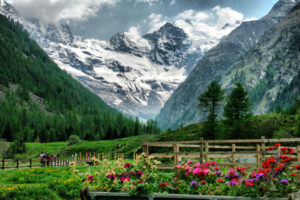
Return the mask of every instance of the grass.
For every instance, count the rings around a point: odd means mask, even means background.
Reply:
[[[68,145],[68,142],[63,142],[41,143],[26,143],[27,153],[25,153],[31,157],[36,157],[42,152],[49,153],[50,155],[57,154],[70,156],[72,154],[81,152],[82,153],[90,152],[101,153],[109,153],[107,152],[116,153],[125,153],[125,157],[132,157],[133,153],[140,151],[142,146],[143,142],[148,141],[155,141],[157,136],[153,135],[141,135],[137,136],[130,137],[111,140],[89,141],[82,140],[82,141],[76,144],[72,145]]]
[[[79,199],[79,192],[82,187],[79,177],[75,176],[71,169],[68,167],[60,167],[56,168],[42,168],[32,169],[12,170],[0,171],[0,200],[8,200],[12,199],[17,200],[22,200],[41,199],[48,200],[75,199]]]

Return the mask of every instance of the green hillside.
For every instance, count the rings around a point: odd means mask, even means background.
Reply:
[[[107,105],[99,98],[58,67],[37,44],[36,42],[30,39],[28,33],[24,31],[21,25],[9,20],[0,14],[0,125],[0,137],[10,141],[20,138],[30,142],[37,140],[42,142],[59,141],[64,141],[71,135],[75,134],[86,140],[107,139],[136,135],[143,133],[150,133],[159,132],[154,121],[150,121],[145,125],[141,124],[138,119],[134,120],[126,117]]]
[[[300,115],[290,115],[279,113],[272,112],[272,113],[264,115],[254,116],[252,117],[251,122],[253,128],[249,134],[244,137],[248,139],[253,138],[259,138],[264,135],[267,138],[283,138],[300,137]],[[172,131],[170,130],[160,136],[157,140],[160,141],[171,141],[194,140],[198,140],[202,137],[204,137],[202,129],[203,125],[202,123],[197,123],[199,124],[194,124],[183,127]],[[216,139],[232,139],[226,130],[221,127],[224,127],[224,122],[220,120],[219,125],[221,129]]]

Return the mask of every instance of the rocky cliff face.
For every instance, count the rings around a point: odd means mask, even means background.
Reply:
[[[224,88],[230,89],[236,81],[240,82],[248,89],[251,101],[254,105],[254,113],[258,114],[265,113],[278,106],[285,107],[290,106],[293,102],[295,97],[300,97],[299,93],[300,85],[296,86],[295,82],[299,77],[300,67],[299,63],[300,59],[300,9],[298,8],[273,27],[267,31],[261,39],[249,52],[230,67],[230,71],[222,78],[221,83]],[[290,87],[290,91],[286,90]]]
[[[204,57],[200,59],[196,66],[185,81],[177,88],[161,110],[157,118],[159,123],[162,128],[178,128],[179,126],[197,122],[204,119],[203,113],[202,115],[197,108],[198,101],[197,97],[206,90],[207,85],[214,80],[224,82],[225,87],[225,81],[224,81],[226,74],[234,73],[236,67],[232,67],[235,63],[251,49],[262,38],[266,31],[267,31],[289,13],[299,0],[298,1],[290,0],[280,0],[265,17],[256,21],[243,22],[240,26],[230,33],[229,36],[215,47],[208,51]],[[230,85],[227,83],[226,87]]]

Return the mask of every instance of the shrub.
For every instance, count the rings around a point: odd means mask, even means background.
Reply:
[[[71,135],[68,140],[69,141],[69,145],[73,145],[79,143],[81,141],[79,137],[80,136],[75,135]]]

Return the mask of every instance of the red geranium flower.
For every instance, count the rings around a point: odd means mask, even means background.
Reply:
[[[89,177],[85,180],[89,181],[92,181],[94,178],[94,176],[87,176]]]
[[[282,145],[279,143],[278,143],[274,145],[276,146],[275,147],[277,148]]]
[[[124,166],[124,168],[129,168],[131,165],[131,163],[126,163]]]
[[[296,173],[291,173],[290,176],[296,176],[298,174]]]

